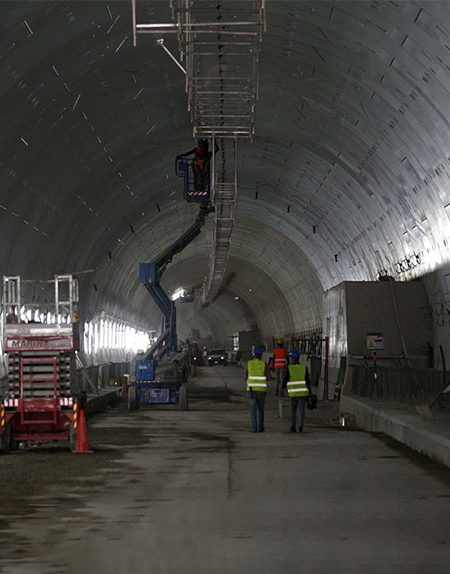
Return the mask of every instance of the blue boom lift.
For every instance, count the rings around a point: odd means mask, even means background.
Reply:
[[[187,389],[182,383],[186,376],[186,367],[182,364],[187,362],[188,357],[179,352],[177,347],[176,306],[160,285],[161,278],[167,266],[175,255],[179,253],[199,235],[204,224],[206,216],[213,210],[210,205],[209,165],[207,181],[207,194],[187,195],[192,189],[192,183],[189,174],[189,161],[185,158],[177,158],[176,173],[185,178],[185,200],[200,203],[200,210],[194,224],[153,262],[149,263],[140,263],[139,270],[139,278],[163,314],[163,331],[161,335],[149,350],[135,359],[135,376],[132,375],[128,391],[128,409],[133,410],[137,409],[139,404],[178,404],[181,410],[188,410],[188,396]]]

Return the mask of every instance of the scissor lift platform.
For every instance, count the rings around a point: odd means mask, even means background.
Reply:
[[[73,423],[76,401],[71,391],[71,382],[75,372],[75,352],[78,348],[78,323],[74,320],[78,295],[77,281],[71,275],[63,275],[48,281],[24,281],[17,277],[3,277],[3,333],[4,337],[3,348],[8,357],[8,384],[6,397],[0,397],[0,450],[7,453],[17,447],[18,443],[39,443],[63,440],[71,440],[71,446],[75,446],[76,434]],[[37,283],[47,293],[54,292],[54,302],[36,302],[34,295]]]

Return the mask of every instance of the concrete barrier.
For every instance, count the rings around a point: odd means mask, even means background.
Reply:
[[[355,414],[357,426],[364,430],[384,433],[414,450],[450,468],[450,415],[442,412],[435,421],[423,421],[414,406],[402,404],[382,403],[374,403],[363,399],[343,395],[341,398],[340,405],[341,412]]]
[[[87,415],[92,415],[100,411],[108,406],[112,405],[116,403],[120,400],[121,396],[121,387],[117,387],[111,390],[106,390],[100,391],[99,395],[92,395],[88,396],[87,402],[87,406],[86,411]]]

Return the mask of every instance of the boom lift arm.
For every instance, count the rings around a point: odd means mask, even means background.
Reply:
[[[160,281],[167,266],[175,255],[179,253],[186,247],[201,233],[201,229],[205,223],[205,218],[212,210],[211,206],[201,205],[200,210],[195,222],[186,232],[164,251],[160,255],[155,262],[147,263],[140,263],[139,270],[139,280],[142,282],[162,313],[164,318],[164,329],[162,334],[146,353],[143,359],[152,359],[157,351],[161,359],[167,352],[176,350],[177,346],[176,313],[176,308],[175,304],[160,285]]]

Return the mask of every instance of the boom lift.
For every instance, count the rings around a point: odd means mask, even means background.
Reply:
[[[176,308],[175,304],[166,293],[160,284],[161,279],[164,272],[174,256],[179,253],[195,239],[201,232],[206,216],[213,210],[209,205],[197,200],[201,205],[195,223],[153,262],[149,263],[140,263],[139,270],[139,278],[158,307],[163,315],[163,331],[161,335],[146,353],[137,356],[132,366],[130,384],[128,390],[128,408],[135,411],[139,403],[168,404],[178,404],[181,410],[188,410],[188,396],[187,389],[182,383],[186,376],[187,353],[180,353],[177,349]]]

